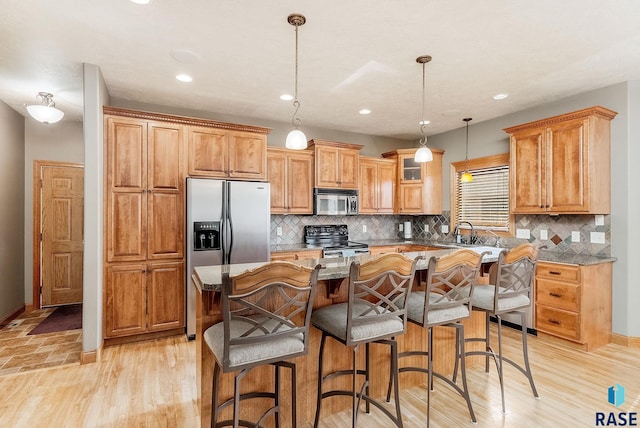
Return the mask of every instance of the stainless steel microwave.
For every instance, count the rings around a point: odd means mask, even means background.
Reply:
[[[314,188],[314,214],[319,215],[358,215],[358,194],[357,190],[341,189],[334,189]]]

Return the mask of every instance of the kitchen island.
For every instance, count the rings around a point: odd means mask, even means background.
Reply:
[[[196,336],[196,376],[201,426],[209,426],[211,414],[211,395],[214,358],[203,339],[203,332],[212,325],[222,320],[220,297],[221,275],[227,272],[232,275],[261,266],[264,262],[232,265],[196,267],[192,279],[197,291]],[[298,260],[297,264],[312,267],[319,263],[322,267],[314,297],[314,308],[346,301],[348,268],[354,259],[365,261],[377,257],[370,255],[340,258]],[[297,404],[298,424],[312,421],[315,416],[318,354],[321,332],[311,327],[309,354],[292,360],[297,364]],[[434,329],[434,369],[444,374],[453,372],[455,333],[452,328],[438,327]],[[388,347],[372,344],[371,349],[371,362],[372,366],[371,393],[372,397],[383,397],[386,392],[389,371],[388,358]],[[329,360],[323,361],[325,372],[349,366],[350,352],[342,345],[330,339],[326,345],[325,356],[330,355]],[[409,323],[406,335],[398,338],[399,351],[420,349],[427,350],[426,330]],[[258,389],[262,385],[273,383],[273,370],[268,366],[254,369],[243,381],[243,392]],[[335,397],[323,403],[322,418],[350,407],[350,399],[346,397]],[[466,336],[483,334],[485,326],[484,314],[474,312],[472,318],[465,321]],[[418,262],[418,270],[425,270],[430,256],[442,256],[456,250],[452,247],[436,250],[407,253],[410,258],[422,256],[426,259]],[[404,389],[426,382],[426,376],[413,373],[405,373],[400,376],[400,387]],[[226,399],[233,394],[233,373],[222,375],[219,394],[220,399]],[[281,405],[284,426],[291,426],[288,395],[283,393]],[[253,416],[261,413],[252,405],[241,405],[241,418],[254,420]],[[482,357],[469,357],[467,361],[468,367],[484,364]],[[333,381],[347,390],[350,386],[350,381],[347,377]],[[282,391],[288,391],[289,376],[285,373],[282,380]],[[426,361],[408,359],[403,364],[426,365]],[[223,418],[229,416],[231,408],[223,410]],[[364,367],[364,351],[360,355]]]

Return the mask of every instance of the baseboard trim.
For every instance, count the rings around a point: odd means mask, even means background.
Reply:
[[[633,348],[640,348],[640,337],[631,337],[618,334],[612,332],[612,343],[623,346]]]
[[[35,308],[34,304],[26,304],[25,307],[25,312],[28,313],[32,312],[36,309]]]
[[[0,328],[4,328],[6,326],[13,320],[23,313],[25,312],[25,306],[23,305],[18,308],[13,312],[0,321]]]
[[[101,349],[96,350],[87,352],[81,352],[80,361],[80,365],[95,363],[100,360]]]

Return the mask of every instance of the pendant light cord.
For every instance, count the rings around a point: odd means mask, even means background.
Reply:
[[[426,97],[426,80],[425,63],[422,63],[422,112],[421,117],[422,117],[420,125],[420,131],[422,135],[420,143],[422,146],[426,146],[427,138],[425,132],[425,107],[426,101],[425,103]]]
[[[295,25],[295,66],[294,89],[294,99],[293,103],[295,110],[292,119],[292,123],[295,129],[298,129],[302,121],[296,116],[300,107],[300,103],[298,99],[298,31],[299,25]]]

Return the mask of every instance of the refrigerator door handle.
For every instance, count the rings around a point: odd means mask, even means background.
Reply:
[[[233,225],[231,220],[232,214],[230,208],[230,193],[228,190],[227,195],[226,212],[226,220],[228,224],[227,232],[228,234],[228,241],[227,262],[229,264],[231,264],[231,257],[233,246]]]

